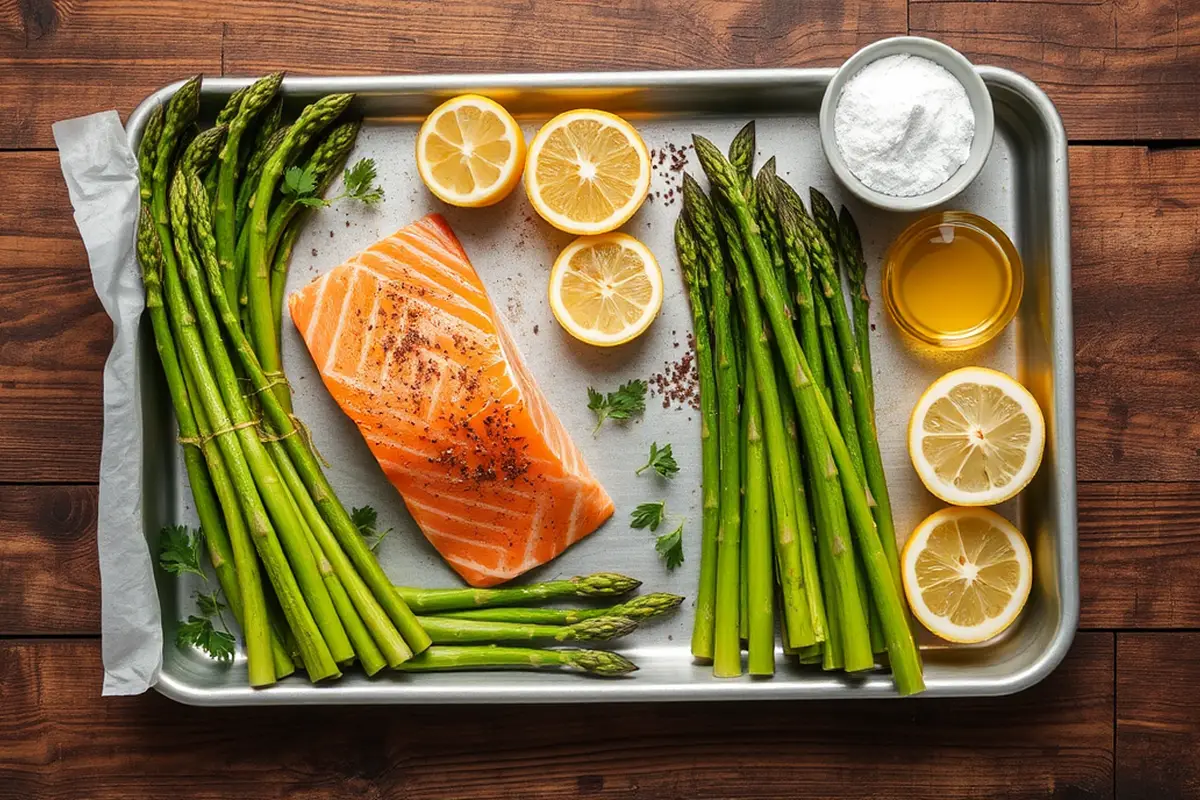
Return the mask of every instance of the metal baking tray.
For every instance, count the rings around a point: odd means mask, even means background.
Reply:
[[[459,673],[365,677],[352,669],[338,682],[313,687],[300,675],[263,691],[248,688],[242,654],[228,667],[173,647],[174,621],[190,611],[194,586],[168,578],[159,583],[166,643],[159,692],[188,704],[568,702],[894,697],[886,672],[850,677],[781,662],[774,679],[715,679],[709,666],[694,664],[688,650],[699,555],[699,424],[696,412],[654,397],[642,421],[624,426],[609,424],[594,438],[585,387],[612,388],[631,377],[647,377],[678,361],[688,347],[689,317],[671,240],[681,173],[670,168],[696,131],[725,146],[744,121],[756,118],[760,160],[775,154],[781,173],[801,189],[818,186],[837,204],[848,202],[862,230],[875,295],[884,248],[913,217],[864,207],[842,192],[820,150],[816,115],[832,69],[773,70],[382,77],[287,78],[282,91],[296,107],[329,92],[353,91],[366,122],[353,157],[375,157],[388,198],[377,211],[338,207],[317,213],[296,247],[289,290],[297,288],[378,238],[430,211],[441,211],[455,229],[549,400],[616,502],[617,513],[607,524],[527,580],[615,569],[644,579],[646,590],[673,591],[690,597],[677,616],[647,625],[618,646],[641,666],[634,675],[612,681],[549,673]],[[908,462],[904,439],[908,414],[923,388],[950,367],[979,363],[1014,374],[1032,390],[1045,413],[1049,438],[1038,478],[1016,501],[1000,508],[1031,540],[1036,576],[1029,604],[1017,623],[998,641],[963,648],[922,637],[929,696],[974,696],[1013,693],[1042,680],[1064,658],[1078,621],[1074,397],[1066,137],[1059,117],[1045,94],[1023,76],[999,68],[979,67],[996,105],[996,135],[985,169],[952,205],[992,219],[1012,237],[1024,260],[1026,290],[1017,319],[1001,337],[977,351],[932,357],[908,350],[878,301],[872,305],[879,430],[900,536],[940,504],[921,487]],[[629,116],[655,153],[651,199],[623,229],[647,242],[663,265],[667,292],[661,318],[637,341],[613,351],[577,345],[553,321],[545,295],[549,266],[571,237],[551,229],[534,215],[521,190],[490,210],[448,209],[423,190],[412,160],[418,122],[442,100],[467,90],[490,95],[512,110],[529,136],[552,114],[584,105]],[[379,549],[383,566],[397,583],[434,586],[460,583],[420,534],[353,426],[327,395],[299,337],[285,321],[285,359],[296,393],[297,412],[308,423],[346,505],[372,504],[394,532]],[[145,426],[144,532],[152,537],[164,523],[195,518],[147,325],[140,346]],[[629,512],[639,502],[665,497],[670,513],[687,516],[685,565],[669,574],[656,557],[651,536],[628,527]],[[633,463],[653,441],[672,443],[683,470],[673,481],[633,476]],[[203,114],[210,119],[228,95],[248,80],[223,78],[203,83]],[[130,144],[137,144],[150,107],[169,98],[178,83],[148,97],[127,121]],[[685,169],[700,174],[694,157]]]

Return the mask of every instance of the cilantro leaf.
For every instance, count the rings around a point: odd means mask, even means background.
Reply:
[[[665,501],[644,503],[636,507],[632,514],[631,527],[635,529],[642,529],[649,528],[652,532],[657,530],[665,515]]]
[[[606,419],[626,420],[645,411],[646,381],[634,379],[620,386],[616,391],[603,395],[592,387],[588,388],[589,403],[588,407],[596,414],[597,422],[593,434],[597,434]]]
[[[310,197],[314,194],[317,184],[317,179],[313,170],[309,167],[301,168],[297,166],[291,166],[284,174],[283,192],[296,198],[305,198]]]
[[[678,526],[672,531],[659,536],[656,541],[655,548],[657,552],[665,561],[668,570],[673,570],[682,564],[684,560],[684,556],[682,544],[682,536],[684,524],[682,520]]]
[[[210,593],[203,593],[197,592],[195,598],[201,615],[207,618],[216,616],[220,618],[222,610],[228,607],[218,598],[218,591],[215,590]]]
[[[679,467],[672,453],[672,446],[668,443],[660,450],[655,441],[651,446],[647,463],[638,469],[635,474],[640,475],[648,469],[652,468],[661,476],[669,479],[679,472]]]
[[[373,507],[369,506],[351,508],[351,519],[372,551],[376,549],[382,541],[393,529],[389,528],[381,532],[377,528],[377,512]]]
[[[232,660],[235,646],[235,638],[227,631],[215,629],[210,619],[190,615],[186,621],[181,621],[176,637],[176,645],[181,648],[192,646],[201,650],[217,661],[227,662]]]
[[[377,173],[374,160],[369,158],[363,158],[344,171],[345,196],[358,200],[367,205],[374,205],[384,199],[384,190],[375,184]]]
[[[176,575],[191,573],[198,575],[207,581],[207,577],[202,568],[200,557],[200,548],[202,533],[199,529],[193,530],[181,525],[163,526],[160,532],[159,543],[159,565],[164,571]]]

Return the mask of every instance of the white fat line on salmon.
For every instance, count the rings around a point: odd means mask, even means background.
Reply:
[[[427,524],[418,517],[415,522],[421,526],[421,533],[425,535],[428,540],[432,541],[436,539],[440,541],[453,542],[457,545],[469,545],[505,555],[509,552],[508,548],[493,542],[483,542],[468,536],[462,536],[444,531]],[[448,560],[450,555],[445,555]]]
[[[487,301],[486,293],[475,283],[463,275],[453,264],[449,264],[435,258],[405,238],[397,238],[399,245],[413,255],[417,262],[433,271],[418,270],[432,282],[455,295],[465,295],[477,298],[483,302]],[[417,269],[417,264],[406,264],[410,271]],[[439,279],[443,277],[449,279],[445,282]],[[380,256],[390,258],[381,253]]]
[[[408,489],[406,496],[413,496],[413,492],[419,492],[428,498],[427,503],[440,502],[453,504],[465,514],[477,513],[487,513],[523,519],[530,513],[528,508],[516,509],[495,505],[474,497],[470,498],[455,496],[449,494],[436,492],[417,486]],[[479,491],[487,491],[482,486]],[[419,503],[427,501],[418,499]]]
[[[511,531],[511,526],[483,522],[479,520],[461,516],[410,498],[405,498],[410,508],[414,506],[429,514],[434,515],[444,520],[504,533]]]
[[[328,273],[317,280],[316,296],[314,299],[311,316],[307,327],[304,333],[304,338],[309,342],[315,342],[314,335],[314,330],[322,313],[322,307],[324,295],[332,273]],[[317,354],[313,352],[314,360]]]
[[[535,560],[535,550],[542,537],[541,528],[545,508],[547,504],[544,498],[539,497],[537,501],[521,563],[524,566]]]
[[[425,273],[415,269],[408,264],[383,253],[369,252],[363,255],[363,260],[369,257],[372,261],[384,263],[368,265],[363,261],[359,261],[361,269],[367,269],[388,283],[414,286],[423,290],[435,300],[441,301],[481,318],[488,319],[488,309],[470,301],[470,298],[433,280]],[[387,271],[381,273],[380,268]]]
[[[321,369],[322,373],[332,374],[331,364],[336,358],[338,351],[340,337],[345,325],[346,319],[349,314],[349,309],[359,277],[358,270],[353,270],[350,277],[339,311],[338,322],[331,339],[329,349],[324,364]]]
[[[502,571],[487,567],[471,559],[460,556],[450,553],[441,553],[444,559],[452,564],[456,564],[466,569],[486,575],[503,579],[507,579],[514,576],[513,571]],[[475,542],[467,542],[473,544]]]
[[[380,289],[381,283],[378,278],[373,278],[376,282],[376,289],[364,334],[361,338],[362,346],[355,370],[356,376],[363,373],[368,355],[375,344],[377,335],[376,330],[379,310],[383,293]]]
[[[583,491],[581,490],[576,492],[572,507],[568,525],[565,537],[566,545],[574,544],[578,537],[578,519],[582,507]]]
[[[396,236],[399,241],[417,254],[422,261],[434,265],[438,274],[448,274],[452,277],[469,285],[476,291],[474,281],[478,281],[478,276],[465,251],[459,247],[451,247],[448,242],[440,237],[426,238],[416,236],[409,232],[403,230]],[[425,244],[431,246],[428,251],[424,249]]]

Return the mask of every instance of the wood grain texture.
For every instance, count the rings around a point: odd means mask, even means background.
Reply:
[[[4,113],[0,115],[0,149],[53,147],[52,122],[114,107],[126,114],[150,92],[170,82],[197,72],[220,74],[222,22],[208,3],[195,3],[184,0],[19,0],[0,4],[0,96],[4,97]]]
[[[1174,481],[1195,479],[1200,473],[1200,338],[1196,335],[1200,314],[1200,149],[1147,150],[1143,148],[1077,147],[1070,152],[1078,445],[1078,473],[1081,480],[1128,481]]]
[[[978,63],[1008,67],[1028,75],[1047,91],[1063,116],[1068,136],[1074,139],[1175,139],[1200,137],[1200,121],[1194,111],[1200,96],[1200,3],[1183,0],[1066,0],[994,0],[988,3],[971,0],[911,0],[909,12],[910,33],[944,40]]]
[[[1168,798],[1192,798],[1200,796],[1200,695],[1196,690],[1200,677],[1200,633],[1121,633],[1117,638],[1116,787],[1118,796],[1126,800],[1164,800]]]
[[[95,538],[97,491],[95,486],[0,486],[0,594],[0,636],[92,634],[99,632],[99,583]]]
[[[341,72],[392,73],[514,72],[834,65],[871,40],[905,32],[906,3],[902,0],[661,0],[654,2],[612,3],[587,0],[479,0],[469,3],[441,3],[435,8],[419,0],[355,0],[339,3],[339,16],[331,20],[327,3],[316,0],[262,0],[251,15],[229,16],[225,45],[225,68],[230,74],[255,73],[278,69],[325,74]]]
[[[204,709],[179,706],[159,696],[98,698],[99,646],[94,640],[0,641],[0,799],[75,800],[84,784],[88,798],[227,798],[253,791],[254,798],[397,797],[543,800],[564,797],[641,799],[818,797],[881,798],[1110,797],[1112,788],[1113,636],[1106,633],[1081,633],[1065,663],[1041,686],[1015,697],[985,700],[858,703],[783,703],[616,705],[583,710],[558,706],[405,708],[284,708]]]
[[[1082,628],[1200,628],[1200,596],[1195,589],[1200,582],[1200,483],[1086,484],[1079,485],[1079,525]]]

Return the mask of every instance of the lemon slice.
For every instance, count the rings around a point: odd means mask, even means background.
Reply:
[[[959,643],[977,643],[995,637],[1011,625],[1025,605],[1032,584],[1032,563],[1029,547],[1020,532],[1004,518],[989,509],[947,508],[932,514],[918,526],[906,544],[901,557],[904,590],[913,613],[924,626],[943,639]]]
[[[532,141],[525,169],[525,188],[532,205],[545,220],[558,229],[580,235],[593,235],[612,231],[628,220],[638,209],[648,194],[650,182],[650,161],[646,145],[634,127],[621,117],[602,111],[582,109],[560,114],[545,124]]]
[[[913,409],[908,432],[910,458],[922,482],[931,493],[950,504],[965,506],[995,505],[1010,499],[1027,486],[1041,463],[1045,439],[1045,427],[1041,410],[1030,392],[1008,375],[982,367],[968,367],[945,374],[927,389]]]
[[[643,243],[625,233],[611,233],[606,235],[580,237],[561,252],[552,268],[549,290],[551,308],[557,320],[571,335],[586,343],[601,346],[615,346],[636,338],[650,325],[661,307],[663,292],[662,273],[652,253]]]
[[[432,193],[445,202],[455,206],[480,207],[495,204],[512,192],[521,177],[526,151],[524,137],[513,117],[496,102],[480,95],[469,94],[455,97],[439,106],[427,117],[418,134],[416,148],[417,167],[422,180]]]

